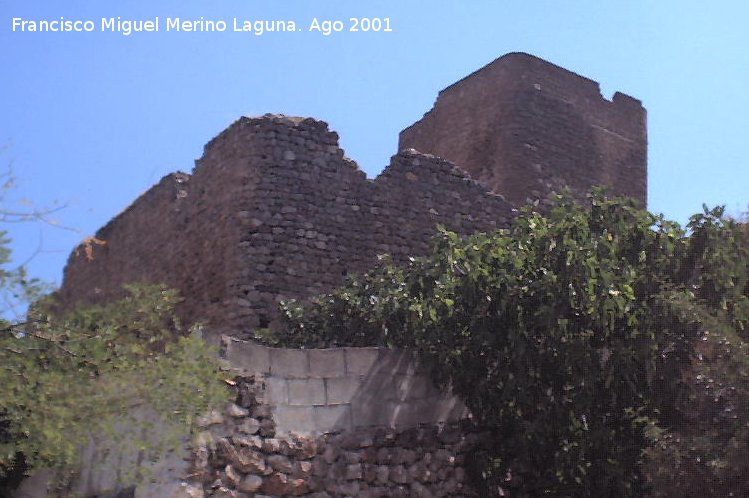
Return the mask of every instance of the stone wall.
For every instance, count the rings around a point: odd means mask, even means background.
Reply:
[[[466,463],[472,452],[481,446],[481,435],[467,420],[438,424],[420,424],[404,426],[382,425],[315,432],[282,434],[277,428],[274,410],[264,402],[268,384],[254,376],[235,377],[236,400],[222,413],[214,413],[200,421],[204,431],[197,436],[189,476],[178,485],[182,496],[197,498],[267,498],[273,496],[307,496],[317,498],[346,497],[476,497],[466,474]]]
[[[466,472],[466,462],[485,439],[475,427],[465,406],[450,393],[439,391],[418,361],[408,352],[378,348],[339,348],[311,350],[271,348],[228,336],[221,337],[221,354],[230,368],[234,395],[223,410],[210,413],[197,420],[198,432],[187,446],[188,434],[176,433],[186,444],[184,452],[170,452],[153,463],[136,448],[134,434],[147,441],[152,435],[176,430],[171,421],[158,419],[146,406],[134,406],[134,415],[147,424],[125,424],[119,429],[130,436],[116,441],[99,434],[81,455],[82,469],[70,487],[77,497],[119,496],[141,498],[264,498],[284,496],[337,497],[474,497]],[[47,498],[47,474],[41,473],[23,483],[14,498]],[[147,479],[133,477],[140,468]]]
[[[336,133],[329,131],[325,123],[309,119],[267,116],[259,118],[242,118],[210,142],[191,176],[183,173],[168,175],[95,234],[107,245],[93,245],[93,259],[80,248],[72,253],[65,268],[63,285],[56,295],[64,308],[77,303],[102,302],[120,296],[122,284],[140,280],[161,282],[180,290],[185,300],[179,312],[187,323],[202,319],[212,330],[237,332],[241,338],[249,336],[254,328],[272,325],[277,317],[277,303],[284,298],[304,299],[339,286],[348,273],[362,273],[376,264],[378,254],[389,253],[397,263],[427,251],[437,223],[464,234],[507,226],[513,215],[509,204],[445,160],[411,151],[401,151],[377,179],[369,181],[354,162],[344,157]]]
[[[465,460],[480,444],[480,436],[471,423],[468,411],[456,397],[435,388],[428,374],[409,352],[379,348],[342,348],[302,350],[271,348],[225,336],[222,340],[222,356],[240,373],[235,379],[236,396],[223,413],[213,413],[198,422],[205,430],[197,439],[190,479],[183,485],[193,496],[219,498],[259,498],[268,496],[353,497],[475,497],[466,477]]]
[[[646,142],[645,111],[637,100],[617,92],[611,102],[601,97],[598,83],[526,54],[508,54],[442,91],[433,108],[423,119],[400,133],[400,151],[378,178],[370,181],[338,145],[338,135],[319,120],[269,115],[258,118],[241,118],[207,144],[192,174],[170,174],[95,234],[107,245],[92,245],[93,259],[80,247],[69,258],[58,297],[62,308],[110,300],[122,294],[122,284],[140,280],[161,282],[178,289],[186,299],[178,312],[188,324],[200,319],[219,332],[231,331],[246,339],[256,327],[274,326],[278,318],[277,305],[281,299],[306,299],[340,285],[347,274],[364,272],[377,264],[377,255],[389,252],[397,264],[427,251],[437,223],[463,234],[508,226],[513,216],[512,208],[529,200],[542,199],[568,185],[580,199],[594,184],[608,184],[613,193],[627,195],[646,203]]]
[[[529,200],[543,199],[567,185],[578,198],[583,198],[593,185],[608,185],[612,193],[629,196],[646,205],[647,191],[647,157],[646,112],[638,100],[617,92],[610,101],[602,97],[598,83],[528,54],[511,52],[441,91],[432,109],[419,121],[401,132],[399,148],[412,148],[450,160],[514,204],[519,205]]]

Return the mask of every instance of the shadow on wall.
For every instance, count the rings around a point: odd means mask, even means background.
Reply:
[[[277,433],[315,434],[375,426],[401,429],[423,424],[448,423],[466,418],[470,415],[463,403],[450,393],[443,393],[434,386],[428,373],[410,352],[379,348],[287,349],[266,347],[252,342],[224,336],[222,340],[223,357],[234,367],[256,376],[264,385],[262,402],[272,407]]]

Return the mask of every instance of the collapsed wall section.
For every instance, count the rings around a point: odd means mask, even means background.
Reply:
[[[511,53],[498,59],[440,92],[433,108],[419,121],[401,132],[399,146],[441,156],[455,163],[515,205],[520,205],[530,200],[543,199],[567,186],[581,200],[593,185],[607,185],[613,194],[629,196],[646,205],[647,171],[646,113],[638,100],[617,92],[611,101],[602,98],[598,83],[527,54]]]
[[[372,201],[375,213],[390,221],[380,227],[380,219],[372,219],[372,232],[382,232],[377,250],[392,255],[395,263],[405,263],[410,255],[427,253],[437,225],[442,225],[448,229],[464,235],[480,231],[489,231],[509,226],[514,214],[512,207],[500,196],[488,191],[486,186],[470,177],[462,170],[447,160],[408,149],[400,152],[391,159],[391,163],[373,183]]]
[[[85,241],[70,254],[64,273],[64,283],[55,296],[64,305],[80,302],[100,304],[121,296],[123,284],[144,280],[163,282],[176,287],[183,287],[180,277],[170,263],[181,258],[189,219],[186,208],[190,186],[190,176],[181,172],[166,176],[157,184],[139,197],[125,210],[96,232],[95,237]]]
[[[512,215],[510,206],[448,162],[436,157],[405,151],[393,157],[390,164],[378,178],[369,181],[353,161],[345,157],[338,145],[338,136],[319,121],[308,119],[279,124],[277,120],[253,121],[254,125],[245,129],[247,134],[233,140],[259,142],[263,155],[256,159],[255,167],[262,172],[254,194],[254,209],[240,214],[240,276],[234,279],[231,290],[236,306],[227,313],[234,330],[272,326],[277,318],[277,304],[284,299],[304,299],[322,293],[342,284],[346,275],[363,273],[377,264],[379,254],[391,254],[395,263],[405,263],[409,257],[426,253],[438,223],[463,234],[507,226]]]
[[[178,312],[187,323],[199,320],[208,323],[217,334],[228,331],[248,338],[257,327],[273,326],[278,317],[278,301],[293,298],[303,300],[341,285],[346,275],[362,273],[377,264],[379,254],[391,254],[396,263],[405,263],[409,257],[426,253],[438,224],[464,234],[507,226],[512,218],[512,206],[445,160],[411,151],[401,151],[377,179],[371,180],[339,149],[337,136],[325,123],[311,119],[267,115],[259,118],[241,118],[208,144],[191,177],[182,173],[167,176],[95,235],[107,245],[93,245],[90,259],[82,249],[71,253],[58,297],[65,308],[78,303],[106,302],[120,295],[123,283],[142,280],[161,282],[179,290],[185,299]]]
[[[178,309],[181,318],[187,323],[201,321],[210,323],[221,322],[233,303],[226,299],[227,291],[240,264],[236,249],[241,241],[236,227],[237,213],[253,208],[254,192],[258,178],[256,170],[252,167],[256,149],[255,143],[229,144],[220,150],[206,146],[206,156],[210,158],[210,168],[198,163],[192,175],[177,173],[167,175],[95,234],[95,242],[82,244],[72,252],[64,269],[63,284],[54,296],[64,310],[79,304],[100,304],[122,297],[124,284],[141,282],[162,283],[178,290],[185,299]],[[226,139],[223,133],[213,140]]]

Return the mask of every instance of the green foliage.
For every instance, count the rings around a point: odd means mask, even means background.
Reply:
[[[747,324],[749,319],[749,274],[747,263],[749,259],[749,247],[747,235],[742,231],[742,227],[733,220],[724,216],[724,208],[720,207],[709,210],[705,206],[703,214],[698,214],[692,217],[688,226],[692,234],[688,241],[689,249],[683,271],[692,273],[682,275],[682,279],[692,285],[699,301],[703,303],[715,314],[719,314],[724,321],[730,324],[745,341],[749,339]]]
[[[33,306],[25,323],[6,325],[0,338],[0,419],[3,425],[0,443],[0,475],[9,471],[21,454],[30,470],[42,467],[62,468],[74,464],[81,449],[91,435],[106,434],[110,437],[132,438],[136,430],[118,436],[113,429],[128,424],[137,404],[147,407],[165,421],[175,421],[189,425],[195,416],[226,400],[227,394],[219,381],[220,373],[215,353],[205,346],[197,330],[186,334],[174,317],[174,307],[178,300],[175,292],[156,285],[127,286],[128,297],[105,306],[81,309],[60,318],[45,312],[43,303]],[[148,447],[155,451],[173,442],[173,435],[164,433],[161,440],[150,441]],[[143,420],[132,420],[131,428],[150,423]]]
[[[413,259],[407,269],[384,265],[304,307],[292,302],[282,306],[287,326],[272,337],[278,344],[317,347],[340,345],[382,345],[415,348],[433,368],[435,378],[461,396],[479,423],[492,430],[493,438],[481,460],[488,492],[497,492],[500,486],[513,496],[641,497],[648,485],[644,462],[647,448],[675,426],[684,399],[688,399],[691,387],[682,373],[690,367],[696,341],[704,330],[706,317],[730,324],[730,329],[745,333],[747,321],[746,277],[748,260],[741,232],[716,209],[693,218],[687,235],[677,224],[638,209],[623,199],[608,200],[597,191],[586,208],[564,196],[544,215],[524,208],[510,229],[463,238],[441,229],[431,256]]]
[[[690,386],[688,394],[677,405],[678,415],[676,427],[662,436],[658,442],[649,449],[649,473],[654,484],[654,497],[660,498],[749,496],[749,392],[749,344],[724,323],[705,316],[705,323],[711,325],[697,345],[698,354],[694,361],[694,368],[684,375]]]
[[[175,292],[156,285],[135,285],[127,288],[128,297],[106,306],[84,308],[64,316],[54,316],[46,311],[44,294],[49,286],[29,277],[23,265],[11,265],[8,232],[0,228],[0,316],[0,372],[0,495],[5,496],[24,475],[42,467],[57,468],[59,480],[71,474],[81,451],[92,437],[106,438],[111,442],[139,450],[141,456],[156,456],[165,449],[176,445],[180,426],[187,428],[196,416],[225,401],[229,397],[222,382],[216,354],[201,341],[199,327],[186,332],[175,318],[174,307],[179,299]],[[50,216],[64,207],[38,208],[28,201],[22,201],[18,209],[11,207],[7,197],[15,182],[9,160],[7,170],[0,172],[0,227],[29,222],[52,225],[65,230]],[[23,323],[16,318],[29,303],[33,303]],[[157,418],[168,423],[155,426],[145,417]],[[131,474],[138,470],[121,468],[120,473]],[[101,242],[89,237],[93,244]]]
[[[20,316],[23,308],[44,293],[50,290],[48,285],[35,278],[29,277],[23,264],[11,266],[11,252],[8,246],[10,242],[7,230],[0,229],[0,326],[4,318]],[[7,199],[11,190],[15,187],[15,179],[12,169],[12,161],[9,161],[6,169],[0,172],[0,226],[5,227],[13,224],[24,223],[36,223],[52,225],[65,230],[70,230],[58,224],[50,216],[64,206],[59,206],[52,208],[37,208],[28,200],[19,201],[22,207],[18,210],[7,205],[11,203]],[[8,146],[0,146],[0,157],[5,152]]]
[[[749,232],[732,220],[725,218],[722,207],[692,217],[690,222],[689,261],[694,270],[690,280],[701,305],[691,307],[699,316],[702,334],[696,345],[696,353],[690,369],[682,373],[687,390],[675,404],[672,428],[654,446],[648,449],[650,460],[649,472],[655,488],[653,495],[659,498],[674,498],[686,496],[749,496],[749,332],[747,328],[747,278],[749,274]]]
[[[40,297],[48,287],[38,279],[29,277],[24,266],[10,267],[11,255],[8,245],[10,241],[6,231],[0,229],[0,326],[6,326],[9,322],[2,317],[17,313],[18,304],[26,304]]]

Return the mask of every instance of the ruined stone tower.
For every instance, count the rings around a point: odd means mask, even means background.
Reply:
[[[516,205],[545,197],[567,185],[578,198],[583,198],[594,185],[607,185],[613,194],[630,196],[646,206],[647,188],[646,164],[647,159],[646,113],[639,100],[617,92],[610,102],[602,97],[598,83],[528,54],[509,53],[441,91],[432,109],[419,121],[401,132],[399,149],[411,148],[442,157],[458,165],[471,176]]]
[[[646,203],[646,157],[645,112],[637,100],[617,93],[610,103],[601,97],[596,83],[526,54],[508,54],[441,92],[432,111],[400,134],[401,150],[377,179],[371,180],[339,148],[337,134],[317,120],[273,115],[240,119],[208,143],[192,174],[169,174],[95,234],[107,244],[93,246],[93,259],[80,249],[71,253],[57,297],[64,307],[108,301],[121,295],[123,284],[135,281],[159,282],[178,289],[185,299],[179,312],[187,323],[198,320],[208,323],[212,332],[248,337],[255,328],[274,324],[279,299],[305,299],[341,284],[346,274],[363,272],[375,265],[379,254],[390,253],[397,264],[427,251],[437,223],[463,234],[506,226],[511,222],[513,207],[526,200],[542,198],[566,184],[581,196],[594,184],[608,184],[614,193],[628,195]]]

